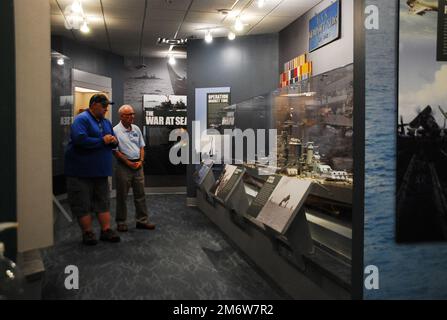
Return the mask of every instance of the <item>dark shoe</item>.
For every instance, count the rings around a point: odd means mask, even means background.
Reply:
[[[145,222],[137,222],[136,224],[136,228],[139,229],[150,230],[154,230],[156,226],[154,226],[156,225],[151,223]]]
[[[100,238],[102,241],[113,242],[113,243],[120,242],[120,238],[117,234],[116,232],[111,229],[107,229],[106,231],[101,231],[101,235]]]
[[[88,231],[83,233],[82,240],[83,244],[89,246],[93,246],[97,244],[98,242],[94,233],[90,231]]]
[[[128,228],[127,224],[123,223],[118,223],[117,227],[117,231],[120,232],[128,232]]]

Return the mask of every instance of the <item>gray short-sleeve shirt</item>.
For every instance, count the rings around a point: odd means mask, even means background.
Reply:
[[[115,135],[118,140],[119,144],[117,150],[124,154],[128,159],[132,160],[136,160],[140,158],[140,149],[146,146],[141,131],[137,126],[132,124],[129,130],[125,128],[121,122],[114,127],[114,131]]]

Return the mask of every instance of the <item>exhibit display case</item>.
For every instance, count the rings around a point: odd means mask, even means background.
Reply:
[[[215,166],[213,171],[206,163],[198,169],[198,190],[205,203],[199,205],[203,211],[218,210],[218,206],[223,206],[231,220],[238,227],[231,232],[243,232],[251,234],[254,227],[259,233],[259,240],[264,237],[273,244],[270,254],[277,259],[285,261],[300,273],[312,278],[315,283],[322,281],[320,277],[328,277],[336,284],[330,289],[349,295],[351,284],[353,160],[353,65],[348,65],[289,86],[235,105],[235,129],[276,129],[276,145],[268,149],[270,154],[256,154],[255,161],[245,159],[234,159],[234,165]],[[276,164],[267,163],[263,159],[276,154]],[[209,177],[210,173],[214,174],[213,179]],[[206,175],[208,183],[204,184]]]

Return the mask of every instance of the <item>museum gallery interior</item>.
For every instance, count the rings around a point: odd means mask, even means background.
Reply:
[[[1,58],[17,71],[2,74],[2,86],[17,93],[6,102],[16,107],[8,109],[2,134],[10,143],[3,145],[3,152],[17,156],[2,160],[2,174],[8,187],[2,192],[1,221],[8,222],[0,234],[4,257],[16,262],[17,277],[5,294],[10,298],[49,299],[236,299],[349,299],[362,297],[363,273],[363,190],[359,187],[363,178],[364,92],[363,1],[345,0],[35,0],[9,0],[1,3],[1,39],[9,43]],[[132,190],[127,197],[129,231],[119,233],[121,241],[115,244],[102,241],[92,247],[83,245],[79,226],[67,188],[66,151],[71,144],[72,123],[91,111],[93,98],[99,94],[114,102],[103,117],[115,127],[124,119],[119,107],[127,105],[133,106],[134,124],[141,131],[144,153],[141,162],[149,221],[156,225],[155,231],[135,229],[136,212]],[[112,229],[116,230],[117,182],[115,172],[119,160],[113,159],[113,175],[108,178]],[[67,287],[68,266],[74,267],[81,280],[76,291]],[[94,217],[92,230],[99,236],[100,226]]]

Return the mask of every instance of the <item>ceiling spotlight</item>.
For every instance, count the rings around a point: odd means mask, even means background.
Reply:
[[[244,25],[241,20],[240,16],[239,15],[236,19],[234,27],[236,31],[242,31],[244,29]]]
[[[84,21],[80,29],[81,32],[84,33],[89,33],[90,31],[90,29],[86,21]]]
[[[211,33],[211,30],[207,30],[205,37],[205,38],[206,43],[211,43],[213,41],[213,37]]]
[[[174,65],[176,64],[176,60],[174,56],[172,54],[171,56],[170,54],[169,59],[168,61],[170,65]]]
[[[64,64],[64,59],[63,58],[59,58],[58,60],[57,58],[57,63],[59,66],[63,66]]]
[[[237,35],[233,32],[231,30],[228,34],[228,39],[231,41],[235,40],[236,36]]]
[[[265,4],[266,0],[258,0],[257,4],[258,2],[258,8],[263,8]]]
[[[84,33],[91,32],[87,21],[89,21],[86,15],[82,6],[82,2],[79,0],[74,0],[71,4],[66,6],[64,11],[65,21],[65,27],[70,30],[74,29],[75,30],[79,30]]]
[[[74,1],[71,6],[71,9],[73,13],[81,14],[82,16],[83,12],[83,9],[81,4],[80,1]]]

